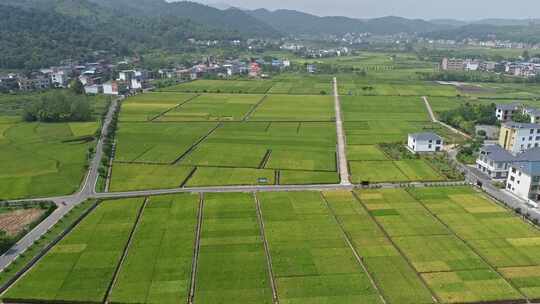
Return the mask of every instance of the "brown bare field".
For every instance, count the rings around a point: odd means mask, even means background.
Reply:
[[[40,218],[46,210],[42,209],[34,208],[24,209],[15,210],[0,214],[0,229],[6,232],[10,236],[14,236],[24,230],[24,228]]]

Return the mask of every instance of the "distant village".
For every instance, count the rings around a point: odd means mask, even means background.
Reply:
[[[9,92],[27,92],[45,90],[52,88],[67,88],[72,80],[80,80],[87,94],[119,95],[132,91],[138,91],[150,88],[153,80],[167,79],[179,82],[191,81],[205,77],[227,78],[237,76],[243,76],[253,78],[267,78],[267,74],[263,73],[264,69],[283,70],[289,68],[292,63],[287,59],[273,59],[270,63],[260,59],[249,61],[239,60],[241,59],[218,61],[212,58],[208,58],[190,67],[179,66],[174,68],[164,68],[153,71],[135,68],[121,69],[121,67],[137,65],[127,60],[113,64],[103,61],[92,63],[69,63],[57,66],[41,69],[25,75],[14,73],[0,75],[0,91]],[[314,72],[315,68],[308,65],[308,71]]]
[[[530,78],[535,77],[540,74],[540,58],[532,58],[527,60],[517,61],[499,61],[501,62],[479,60],[475,59],[449,58],[444,57],[440,64],[440,69],[444,71],[462,71],[469,72],[476,71],[500,73],[511,76]]]

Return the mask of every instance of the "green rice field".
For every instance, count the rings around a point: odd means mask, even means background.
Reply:
[[[133,303],[185,303],[189,298],[198,303],[274,303],[274,296],[281,303],[362,303],[419,304],[442,303],[514,303],[539,298],[538,270],[540,266],[538,251],[540,231],[469,187],[446,187],[381,190],[289,192],[181,194],[101,202],[94,210],[3,295],[3,300],[12,303],[38,302]],[[503,225],[509,229],[498,229]]]

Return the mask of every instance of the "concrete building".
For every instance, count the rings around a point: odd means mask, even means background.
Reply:
[[[408,135],[408,143],[407,147],[411,152],[416,153],[437,152],[442,151],[443,145],[444,143],[442,138],[436,134],[429,132],[423,133],[414,133]]]
[[[494,144],[496,145],[487,145],[481,148],[476,163],[478,169],[487,175],[492,179],[497,180],[506,180],[508,176],[509,169],[511,165],[515,158],[512,154],[505,150],[501,146]]]
[[[104,83],[103,86],[103,93],[107,95],[118,95],[123,94],[128,91],[128,88],[125,82],[109,81],[111,82]]]
[[[84,89],[86,94],[98,94],[103,93],[103,86],[101,85],[88,85],[90,86],[85,86]]]
[[[518,104],[513,103],[511,104],[498,104],[496,107],[496,112],[495,114],[497,118],[497,120],[504,122],[509,121],[511,120],[513,115],[518,112],[520,105]]]
[[[540,124],[507,122],[506,122],[501,125],[499,140],[499,145],[512,154],[516,154],[535,147],[539,147],[540,143]]]
[[[536,203],[540,201],[540,148],[533,148],[517,156],[516,159],[511,166],[509,172],[506,186],[506,190],[523,199],[532,201]]]
[[[441,63],[441,69],[447,71],[463,71],[465,68],[465,62],[463,59],[451,58],[450,58],[444,57]]]

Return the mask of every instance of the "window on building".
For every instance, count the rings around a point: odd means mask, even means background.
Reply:
[[[533,182],[537,183],[540,182],[540,176],[535,176],[532,178]]]
[[[432,149],[432,145],[430,145],[432,144],[428,145],[428,149]]]
[[[437,140],[436,143],[438,145],[440,145],[441,144],[441,140]]]
[[[529,138],[529,141],[532,141],[533,139],[533,137],[531,135]]]
[[[530,134],[533,134],[534,133],[534,129],[531,129],[530,132]]]
[[[512,173],[516,173],[516,169],[514,168],[512,168]]]
[[[515,181],[515,177],[513,176],[511,176],[510,179],[512,182]]]

